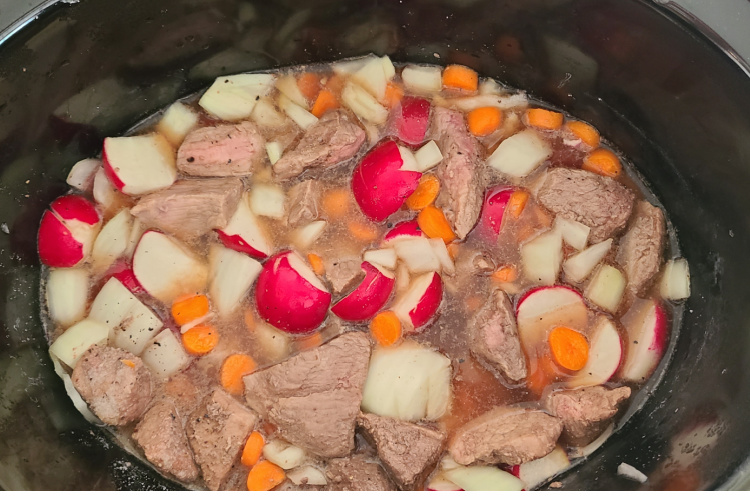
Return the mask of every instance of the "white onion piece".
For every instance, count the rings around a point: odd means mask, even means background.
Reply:
[[[281,440],[274,440],[267,443],[263,448],[262,454],[264,458],[285,470],[292,469],[301,465],[305,459],[306,455],[304,450],[285,441]]]
[[[46,286],[46,293],[48,310],[52,320],[66,328],[85,317],[89,290],[89,273],[84,269],[51,269]]]
[[[684,258],[667,261],[664,271],[660,286],[660,291],[661,295],[664,299],[674,301],[684,299],[690,297],[690,276],[688,262]]]
[[[283,219],[285,212],[285,195],[282,189],[276,185],[268,184],[259,184],[252,187],[249,199],[251,210],[257,215],[264,216],[275,219]]]

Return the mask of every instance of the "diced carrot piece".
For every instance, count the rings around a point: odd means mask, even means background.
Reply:
[[[563,123],[563,115],[560,113],[544,109],[536,108],[527,109],[526,115],[527,121],[530,126],[546,129],[556,129],[561,127]]]
[[[508,203],[506,207],[506,212],[514,218],[519,218],[525,207],[529,199],[529,193],[525,191],[521,190],[517,190],[512,193],[509,199]]]
[[[260,459],[265,442],[263,435],[256,431],[253,431],[248,437],[242,452],[241,459],[242,464],[248,467],[252,467],[257,464]]]
[[[306,72],[299,76],[297,80],[297,84],[304,97],[309,101],[315,100],[321,87],[321,77],[319,74]]]
[[[406,203],[407,206],[410,210],[419,211],[432,204],[437,197],[440,187],[440,183],[437,177],[432,174],[426,174],[421,177],[417,189],[407,198]]]
[[[333,93],[326,89],[322,89],[318,95],[310,112],[315,116],[319,118],[323,116],[327,111],[339,108],[339,102]]]
[[[296,337],[296,343],[297,347],[301,350],[306,350],[313,349],[322,345],[322,336],[320,332],[316,332],[309,335]]]
[[[404,93],[402,89],[399,85],[392,82],[389,82],[386,87],[385,95],[383,100],[383,104],[390,109],[394,108],[400,102],[404,95]]]
[[[600,144],[600,134],[594,127],[584,122],[578,121],[569,121],[566,125],[571,132],[589,146],[596,147]]]
[[[443,87],[453,89],[475,92],[478,87],[478,76],[477,72],[467,67],[460,65],[449,65],[444,69],[442,77],[443,83]]]
[[[247,309],[244,314],[244,322],[246,327],[248,331],[253,332],[255,329],[256,325],[256,321],[253,313],[251,309]]]
[[[328,191],[323,195],[321,203],[323,212],[329,217],[335,219],[342,218],[348,213],[351,201],[351,196],[349,190],[346,188],[336,188]]]
[[[382,346],[389,346],[394,344],[401,337],[402,331],[402,326],[396,314],[391,311],[385,311],[377,314],[372,320],[370,324],[370,330],[375,340]]]
[[[497,130],[501,126],[503,119],[502,111],[498,108],[494,107],[481,107],[470,111],[467,115],[467,123],[469,131],[474,135],[478,137],[483,137],[489,135]]]
[[[609,150],[600,148],[595,150],[588,155],[584,160],[582,168],[585,170],[605,176],[612,177],[617,177],[621,171],[621,164],[619,159],[614,153]]]
[[[363,241],[370,241],[374,240],[378,237],[378,233],[377,229],[371,225],[365,223],[354,221],[348,223],[348,228],[351,234],[357,239]]]
[[[131,360],[124,359],[120,361],[125,365],[131,368],[135,368],[135,363]]]
[[[458,243],[453,242],[447,246],[447,249],[450,257],[454,260],[456,259],[460,251],[460,244]]]
[[[307,256],[313,270],[317,275],[322,276],[325,274],[325,269],[323,261],[321,257],[313,253],[309,253]]]
[[[245,354],[233,354],[226,358],[221,367],[220,376],[221,385],[231,394],[238,396],[242,395],[244,391],[244,386],[243,377],[248,374],[254,371],[257,366],[256,362],[249,356]]]
[[[418,216],[417,220],[420,228],[429,238],[441,238],[447,245],[455,240],[456,236],[445,216],[441,210],[433,206],[428,206],[423,209]]]
[[[284,470],[280,467],[268,461],[262,461],[253,466],[248,474],[247,483],[247,487],[248,491],[269,491],[282,483],[286,477]]]
[[[493,280],[502,283],[509,283],[515,281],[517,277],[517,273],[516,269],[512,266],[502,266],[494,272],[491,276]]]
[[[193,355],[205,355],[215,348],[219,341],[219,335],[217,330],[211,325],[200,325],[190,329],[182,335],[183,344],[187,352]]]
[[[173,303],[171,310],[172,315],[176,323],[180,326],[182,326],[198,319],[208,314],[210,308],[208,296],[200,294],[179,299]]]
[[[581,370],[585,366],[588,359],[589,347],[587,340],[581,333],[566,327],[556,327],[549,334],[548,341],[553,358],[556,363],[563,368],[573,371]]]

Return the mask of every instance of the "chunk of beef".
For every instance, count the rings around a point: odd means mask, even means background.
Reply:
[[[511,407],[498,407],[466,423],[456,431],[449,444],[449,452],[456,462],[463,465],[468,465],[478,461],[494,464],[501,463],[511,465],[521,464],[545,456],[553,450],[563,428],[562,420],[541,411]]]
[[[289,226],[294,227],[312,222],[318,219],[319,213],[319,200],[322,189],[321,182],[316,180],[306,180],[294,186],[289,190],[288,197],[288,222]]]
[[[150,372],[140,358],[123,349],[105,346],[93,346],[80,358],[73,371],[72,380],[75,387],[95,415],[106,424],[121,426],[137,420],[145,411],[151,399],[152,388]]]
[[[333,491],[389,491],[397,489],[390,480],[383,469],[376,461],[374,457],[358,453],[349,457],[333,459],[328,464],[326,474],[329,481],[329,489]]]
[[[132,436],[138,445],[142,448],[147,459],[161,472],[170,475],[183,482],[191,482],[197,479],[199,472],[194,460],[181,419],[174,404],[167,400],[162,400],[153,405],[145,414],[137,426]]]
[[[265,419],[277,426],[282,437],[291,443],[321,457],[340,457],[349,454],[354,448],[354,429],[362,397],[362,391],[367,372],[371,347],[368,336],[363,332],[352,332],[344,334],[317,348],[302,352],[291,358],[267,369],[258,371],[244,377],[247,404]]]
[[[384,466],[402,489],[407,489],[419,485],[431,471],[442,453],[446,437],[445,433],[434,428],[403,421],[394,418],[378,416],[373,414],[361,414],[358,420],[358,424],[364,436],[377,449],[377,453]]]
[[[265,157],[265,140],[252,122],[247,121],[235,124],[225,124],[200,128],[193,131],[188,134],[177,152],[177,166],[178,170],[190,176],[209,177],[244,176],[252,174],[256,165]]]
[[[188,439],[196,460],[200,467],[207,487],[212,490],[218,490],[230,472],[235,461],[241,452],[247,437],[253,429],[257,421],[257,415],[227,394],[219,390],[215,390],[207,399],[202,406],[192,413],[187,422],[187,431]]]
[[[602,386],[596,386],[570,390],[563,390],[550,393],[544,400],[544,405],[546,409],[561,419],[564,426],[563,437],[567,443],[576,446],[583,446],[590,443],[603,432],[618,411],[620,405],[630,397],[631,391],[630,387],[620,387],[612,390]]]
[[[280,179],[289,179],[298,175],[308,168],[324,168],[331,167],[355,156],[365,140],[365,132],[342,111],[328,112],[315,124],[309,128],[295,148],[285,153],[276,163],[273,167],[274,175]]]
[[[186,369],[171,376],[166,382],[163,387],[163,391],[166,398],[174,404],[179,414],[184,415],[189,415],[201,404],[205,396],[207,396],[211,388],[205,374],[196,364],[193,364]]]
[[[591,227],[590,237],[591,243],[598,243],[614,235],[625,227],[633,209],[634,195],[632,191],[612,178],[581,170],[562,168],[555,168],[548,171],[537,193],[537,199],[546,208],[558,216],[574,220]]]
[[[243,186],[241,179],[227,178],[225,179],[189,179],[179,180],[167,189],[144,196],[131,210],[131,214],[138,218],[148,227],[156,227],[185,240],[196,238],[216,228],[222,228],[227,225],[236,208],[242,194]]]
[[[512,305],[506,294],[501,290],[494,290],[483,306],[475,315],[469,324],[470,348],[472,353],[498,370],[511,381],[518,381],[527,377],[527,369],[525,357],[521,346]]]
[[[638,295],[644,293],[658,272],[661,262],[665,238],[665,220],[663,212],[658,208],[645,201],[638,201],[635,210],[635,215],[630,227],[621,240],[617,260],[623,267],[627,276],[629,289]]]
[[[442,187],[436,203],[445,213],[447,220],[451,223],[458,238],[463,239],[477,223],[483,202],[483,193],[486,182],[484,168],[480,160],[480,146],[476,139],[468,132],[462,114],[457,111],[438,107],[433,110],[433,119],[439,146],[444,158],[437,168],[436,172]]]
[[[350,290],[364,277],[364,272],[361,267],[363,262],[358,258],[344,258],[326,262],[326,277],[332,286],[332,290],[334,294],[341,294]]]

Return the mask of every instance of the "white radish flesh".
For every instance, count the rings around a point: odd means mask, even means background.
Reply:
[[[520,479],[496,467],[476,465],[478,466],[460,467],[443,472],[443,475],[451,482],[455,484],[465,491],[520,491],[524,489],[524,484]]]
[[[48,310],[52,320],[61,326],[66,328],[79,321],[85,316],[89,290],[89,276],[87,271],[83,269],[51,269],[46,286],[46,294]]]
[[[140,195],[166,188],[172,185],[177,177],[176,162],[174,150],[167,140],[161,134],[153,133],[149,135],[121,137],[109,137],[105,139],[103,149],[103,160],[104,168],[110,179],[121,192],[133,196]]]
[[[442,75],[441,68],[434,66],[424,66],[408,65],[403,69],[401,77],[407,89],[420,93],[435,93],[442,91]]]
[[[397,260],[397,255],[394,249],[379,249],[377,250],[370,250],[365,252],[363,256],[363,260],[377,266],[381,266],[388,269],[393,270],[396,268]]]
[[[402,163],[400,170],[407,171],[421,172],[420,166],[411,150],[403,146],[398,146],[399,151],[401,155]]]
[[[66,180],[67,184],[82,191],[88,191],[93,185],[93,179],[97,171],[102,165],[101,160],[95,159],[85,159],[76,163],[72,168]]]
[[[267,142],[266,145],[266,149],[269,160],[272,166],[282,157],[283,151],[280,143],[276,142]]]
[[[562,247],[562,237],[559,232],[552,230],[543,234],[524,244],[521,249],[521,258],[525,276],[536,285],[553,285],[557,280],[563,256]]]
[[[285,214],[285,195],[282,189],[276,185],[266,184],[258,184],[253,187],[249,195],[250,208],[255,215],[264,216],[275,219],[282,219]]]
[[[106,345],[108,339],[110,334],[110,329],[106,324],[87,318],[77,323],[69,328],[52,343],[49,350],[51,355],[56,357],[70,368],[74,368],[81,356],[91,347],[95,345]]]
[[[443,239],[439,238],[434,238],[429,240],[429,242],[435,255],[440,262],[442,272],[448,275],[452,275],[455,274],[455,266],[448,252],[447,248]]]
[[[563,269],[567,280],[574,283],[579,283],[585,280],[589,275],[610,251],[613,241],[612,239],[608,239],[592,246],[572,256],[565,261],[563,265]]]
[[[276,130],[285,127],[289,122],[285,115],[278,111],[272,100],[267,97],[265,97],[258,100],[251,114],[251,117],[255,123],[265,128],[272,130]]]
[[[209,113],[223,120],[232,121],[240,120],[250,116],[259,98],[267,95],[272,88],[274,76],[267,74],[241,74],[230,76],[218,77],[200,99],[199,105]]]
[[[286,475],[288,479],[297,485],[306,485],[323,486],[327,484],[327,481],[324,473],[313,466],[308,465],[289,470]]]
[[[384,100],[387,85],[389,78],[387,79],[385,67],[382,60],[378,58],[373,58],[351,76],[351,79],[371,94],[380,101]]]
[[[606,383],[616,372],[621,362],[622,356],[622,343],[617,329],[613,323],[602,315],[595,325],[589,337],[590,341],[589,356],[585,366],[566,382],[569,387],[579,387],[600,385]]]
[[[227,317],[238,309],[243,299],[255,281],[262,268],[259,262],[246,255],[219,245],[215,245],[211,247],[209,259],[211,278],[209,288],[209,295],[220,316]]]
[[[360,118],[368,122],[378,125],[385,123],[388,117],[388,110],[383,106],[371,95],[359,85],[350,82],[347,83],[342,92],[342,102],[355,114]]]
[[[617,269],[609,265],[605,264],[599,270],[592,279],[585,292],[585,296],[596,305],[612,313],[616,312],[622,298],[626,285],[626,280],[623,274]]]
[[[285,95],[281,94],[278,99],[279,108],[301,128],[305,130],[318,122],[318,118],[313,115],[303,107],[294,102]]]
[[[685,299],[690,296],[690,276],[688,262],[683,258],[679,259],[671,260],[666,263],[660,286],[660,294],[664,299],[675,301]]]
[[[534,131],[527,129],[512,136],[502,142],[487,160],[488,165],[502,173],[514,178],[524,177],[533,171],[553,153],[551,147]]]
[[[583,250],[586,246],[590,231],[589,227],[579,222],[559,217],[555,221],[555,230],[560,231],[563,239],[567,244],[579,251]]]
[[[92,265],[94,272],[100,272],[109,268],[111,264],[126,252],[131,242],[131,235],[133,223],[133,218],[130,213],[129,209],[123,209],[106,223],[95,240],[92,251]]]
[[[142,352],[141,359],[158,378],[166,379],[185,368],[190,363],[192,359],[184,349],[180,341],[170,329],[165,329],[153,338],[149,345]]]
[[[173,146],[178,147],[183,141],[189,132],[197,126],[199,121],[199,115],[193,109],[181,102],[175,102],[166,111],[156,126],[156,130],[164,136]]]
[[[269,442],[263,447],[262,454],[264,458],[285,470],[293,469],[301,465],[305,459],[306,455],[304,450],[285,441],[281,440],[274,440]]]
[[[127,204],[127,197],[120,193],[110,181],[102,168],[94,176],[92,191],[94,199],[100,207],[104,213],[112,213]]]
[[[288,356],[291,347],[288,334],[266,323],[259,322],[252,333],[252,336],[258,344],[263,355],[271,362],[279,362]]]
[[[401,259],[411,272],[415,274],[430,272],[439,272],[441,268],[441,264],[431,245],[429,240],[425,238],[407,238],[396,241],[393,247],[399,259]]]
[[[307,100],[301,91],[294,75],[284,75],[276,81],[275,85],[282,95],[298,106],[302,107],[304,110],[308,110],[309,106]]]
[[[495,107],[504,110],[521,107],[526,107],[528,103],[527,97],[523,94],[498,95],[496,94],[485,94],[473,96],[448,99],[437,97],[435,100],[436,104],[443,106],[456,108],[462,111],[467,112],[482,107]]]
[[[54,369],[58,376],[63,380],[66,392],[76,408],[86,420],[93,424],[101,426],[103,424],[100,419],[93,414],[89,409],[86,403],[75,388],[75,387],[68,372],[63,367],[61,363],[57,357],[51,354],[51,358],[53,363]]]
[[[291,236],[291,240],[294,242],[298,249],[307,249],[318,240],[325,230],[327,226],[327,222],[323,220],[314,221],[306,225],[295,230]]]
[[[570,466],[570,461],[564,450],[558,446],[554,450],[544,457],[528,462],[526,462],[518,466],[518,476],[524,484],[526,490],[530,490],[566,469]]]
[[[425,172],[436,166],[443,160],[443,156],[439,148],[434,140],[431,140],[413,154],[419,166],[419,172]]]

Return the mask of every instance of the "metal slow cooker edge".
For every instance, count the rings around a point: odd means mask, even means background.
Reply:
[[[744,419],[750,407],[750,375],[743,365],[750,354],[748,302],[750,271],[745,261],[750,235],[750,149],[750,80],[732,59],[731,48],[715,45],[713,36],[678,10],[639,0],[529,0],[525,2],[466,0],[384,2],[316,0],[303,4],[294,1],[154,0],[86,0],[62,4],[52,1],[14,25],[12,36],[0,42],[0,294],[0,486],[6,489],[169,489],[177,487],[114,446],[106,433],[87,424],[73,409],[49,363],[38,317],[38,262],[35,249],[36,228],[45,205],[64,190],[65,171],[78,159],[98,152],[102,136],[117,133],[181,95],[198,89],[218,74],[343,57],[369,52],[390,53],[395,60],[466,64],[561,107],[593,123],[632,159],[665,207],[678,232],[681,252],[691,262],[693,295],[688,301],[680,337],[660,383],[649,388],[650,397],[605,446],[558,479],[569,489],[687,489],[746,488],[750,434]],[[644,486],[615,476],[618,463],[627,462],[650,475]]]

